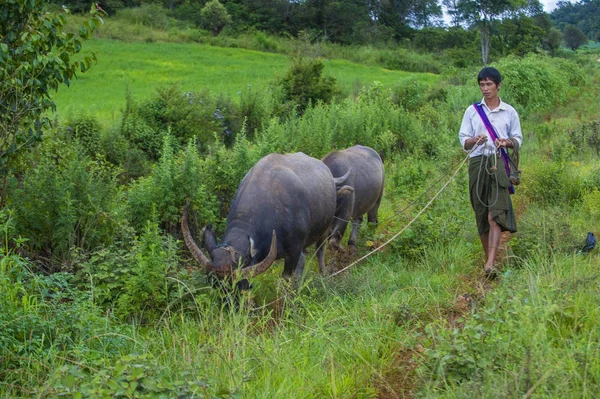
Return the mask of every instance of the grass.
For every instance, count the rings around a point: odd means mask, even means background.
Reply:
[[[13,309],[0,308],[0,325],[7,334],[0,334],[0,397],[179,397],[258,398],[397,398],[415,396],[436,398],[509,397],[600,397],[600,324],[598,255],[582,256],[557,251],[545,238],[558,234],[564,220],[581,220],[577,233],[597,226],[599,213],[590,199],[591,215],[576,204],[555,199],[556,208],[543,209],[542,227],[536,231],[540,213],[522,211],[519,228],[529,226],[517,239],[535,249],[518,258],[506,257],[500,282],[490,283],[481,279],[481,253],[466,192],[465,170],[416,225],[389,247],[333,279],[317,276],[313,252],[309,252],[307,281],[297,293],[279,279],[281,263],[256,279],[241,310],[226,309],[217,291],[210,288],[199,271],[192,272],[191,285],[180,284],[180,291],[158,322],[146,326],[138,320],[121,322],[95,304],[93,288],[68,296],[70,287],[64,276],[35,276],[40,280],[52,278],[61,283],[49,289],[13,272],[21,261],[23,269],[34,268],[26,259],[11,255],[12,247],[6,243],[0,265],[0,305],[11,304]],[[286,58],[276,55],[187,44],[127,43],[96,39],[86,48],[99,51],[100,64],[57,95],[60,115],[86,110],[115,120],[127,89],[142,100],[159,84],[179,83],[185,91],[206,88],[233,96],[248,83],[264,89],[271,78],[286,69]],[[526,172],[514,208],[542,209],[542,204],[531,201],[530,186],[548,196],[549,190],[530,176],[544,176],[545,166],[557,157],[555,140],[592,116],[596,119],[597,89],[552,112],[570,123],[535,121],[544,127],[525,129],[528,138],[521,165]],[[399,159],[386,159],[387,191],[379,216],[385,221],[447,169],[441,159]],[[407,75],[333,60],[326,67],[350,92],[357,83],[376,79],[390,85]],[[365,228],[360,232],[359,249],[364,255],[368,239],[378,244],[402,227],[417,210],[413,210],[374,231]],[[589,154],[584,167],[565,168],[565,179],[584,186],[568,176],[584,171],[590,185],[598,154]],[[412,257],[398,255],[400,249],[426,242],[421,235],[438,233],[439,243],[417,249]],[[351,257],[342,254],[334,266],[346,265]],[[434,75],[417,75],[429,84],[436,84]],[[464,98],[454,104],[462,112]],[[433,166],[439,173],[425,174]],[[411,179],[422,179],[421,183],[409,184]],[[459,300],[471,297],[467,305]]]
[[[597,298],[599,293],[597,266],[599,256],[563,255],[554,256],[534,255],[525,262],[522,269],[510,269],[505,272],[501,283],[481,299],[477,313],[466,321],[462,330],[448,330],[444,325],[430,328],[429,337],[436,344],[425,353],[435,360],[422,370],[424,380],[428,381],[424,390],[424,397],[472,398],[497,397],[535,397],[546,398],[567,397],[592,398],[600,395],[600,356],[600,335],[596,332],[600,316]],[[439,357],[443,352],[447,357]]]
[[[215,47],[204,45],[180,43],[147,43],[137,42],[129,43],[105,39],[95,39],[84,43],[84,52],[97,52],[98,64],[71,82],[71,87],[61,87],[54,97],[59,117],[85,112],[97,115],[102,119],[113,121],[118,119],[128,90],[137,100],[145,100],[160,85],[178,84],[183,91],[200,91],[209,89],[212,93],[221,94],[235,99],[239,92],[249,85],[265,90],[273,79],[286,71],[289,62],[287,56],[249,50]],[[362,86],[369,85],[374,81],[379,81],[385,86],[392,86],[403,78],[414,76],[428,84],[433,84],[439,80],[436,75],[424,73],[420,74],[386,70],[378,67],[366,66],[342,60],[325,61],[325,74],[335,77],[345,93],[352,93]]]

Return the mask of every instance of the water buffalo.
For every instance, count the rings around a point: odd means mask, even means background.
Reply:
[[[335,219],[331,227],[331,237],[329,243],[333,248],[340,248],[339,243],[345,232],[348,222],[352,220],[352,228],[348,243],[349,247],[355,249],[357,238],[357,232],[363,220],[363,215],[367,213],[369,222],[378,223],[377,214],[383,194],[384,184],[384,169],[382,160],[378,153],[370,147],[358,145],[344,150],[331,152],[323,158],[323,162],[328,166],[334,177],[345,175],[351,168],[351,173],[345,183],[354,188],[354,193],[338,198],[335,215]]]
[[[350,173],[335,179],[325,164],[321,161],[301,153],[289,154],[270,154],[258,161],[245,176],[237,189],[227,220],[225,235],[221,244],[217,244],[216,236],[210,227],[203,228],[204,245],[210,254],[210,259],[201,251],[191,235],[188,224],[189,202],[184,211],[181,224],[185,243],[196,260],[208,271],[214,271],[220,279],[231,275],[241,266],[239,277],[248,278],[266,271],[276,258],[285,258],[283,277],[289,278],[295,271],[298,277],[302,276],[305,259],[304,249],[314,243],[316,247],[320,271],[324,272],[324,245],[335,211],[337,196],[349,195],[354,189],[342,185]]]

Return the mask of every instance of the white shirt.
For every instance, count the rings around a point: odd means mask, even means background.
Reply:
[[[517,111],[510,105],[500,100],[499,106],[493,110],[490,110],[483,99],[480,103],[491,124],[494,128],[499,139],[505,139],[512,138],[516,139],[520,147],[523,139],[519,117]],[[459,139],[462,147],[464,150],[465,141],[478,135],[485,134],[487,138],[486,143],[477,145],[470,154],[470,157],[482,155],[489,155],[496,152],[495,146],[482,120],[474,106],[472,105],[467,108],[464,115],[459,134]]]

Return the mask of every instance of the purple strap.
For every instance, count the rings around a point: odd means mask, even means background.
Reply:
[[[485,126],[494,144],[498,137],[483,108],[480,103],[474,103],[473,105],[477,111]],[[515,194],[515,189],[513,185],[510,181],[510,175],[509,158],[507,153],[505,149],[501,147],[501,156],[503,160],[505,167],[506,172],[509,179],[509,185],[508,190],[510,194]]]

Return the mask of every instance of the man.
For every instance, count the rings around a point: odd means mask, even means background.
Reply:
[[[479,234],[487,261],[484,267],[485,275],[491,278],[496,277],[498,273],[495,262],[503,231],[517,232],[509,191],[510,182],[499,149],[520,147],[522,143],[522,134],[519,117],[515,109],[500,99],[501,77],[499,71],[491,67],[485,67],[478,74],[479,87],[483,95],[480,107],[489,120],[495,131],[497,139],[493,140],[475,106],[467,108],[460,128],[459,139],[464,150],[470,152],[469,169],[469,190],[471,203],[474,210]]]

